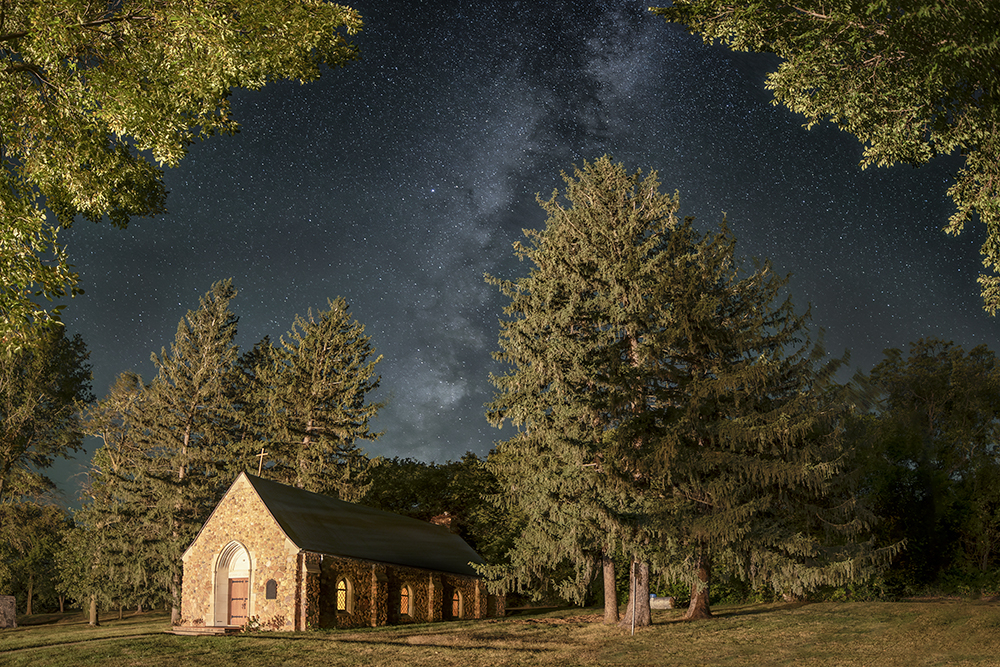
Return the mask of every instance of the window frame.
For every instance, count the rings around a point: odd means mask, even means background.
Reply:
[[[340,576],[336,579],[335,588],[335,606],[337,614],[352,614],[354,611],[354,587],[350,578],[346,576]],[[341,608],[341,595],[342,591],[344,604]]]
[[[414,618],[414,599],[412,587],[407,584],[402,584],[399,589],[399,594],[400,600],[398,610],[401,617],[410,618]],[[406,610],[403,609],[404,600],[406,603]]]

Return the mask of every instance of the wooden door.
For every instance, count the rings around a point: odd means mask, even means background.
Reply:
[[[229,579],[229,625],[242,625],[246,622],[247,616],[248,599],[249,587],[247,578]]]

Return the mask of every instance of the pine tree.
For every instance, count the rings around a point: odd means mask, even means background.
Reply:
[[[526,517],[526,527],[506,570],[491,572],[502,586],[522,586],[525,579],[563,566],[562,594],[581,594],[598,559],[615,554],[630,561],[630,603],[623,623],[648,624],[649,565],[692,584],[691,618],[709,615],[708,589],[713,563],[723,564],[739,575],[790,593],[852,576],[868,555],[845,535],[823,535],[821,516],[856,532],[864,525],[839,477],[846,458],[836,430],[843,412],[829,383],[840,360],[819,366],[823,351],[809,342],[806,316],[796,315],[789,300],[774,304],[788,283],[765,264],[743,277],[735,260],[735,241],[723,223],[719,232],[699,237],[689,220],[677,219],[678,197],[661,195],[655,172],[642,179],[604,157],[565,177],[565,206],[557,196],[540,202],[549,215],[544,231],[526,231],[531,244],[514,246],[519,256],[535,263],[528,277],[512,282],[488,278],[511,298],[496,357],[512,369],[493,380],[500,391],[487,412],[494,425],[509,419],[520,431],[501,445],[491,463],[511,505]]]
[[[164,601],[165,595],[161,561],[154,543],[162,536],[160,527],[149,527],[157,517],[148,510],[155,504],[141,474],[149,462],[149,455],[143,445],[142,419],[146,387],[137,373],[124,372],[118,378],[107,395],[86,413],[84,426],[87,433],[101,440],[103,444],[93,455],[80,509],[74,513],[75,529],[67,542],[60,568],[64,570],[62,590],[78,600],[93,598],[103,606],[113,603],[151,606]]]
[[[142,526],[145,542],[142,549],[163,588],[169,589],[173,604],[172,623],[179,620],[181,588],[181,555],[231,481],[233,469],[239,466],[233,444],[238,435],[233,393],[238,384],[235,367],[239,352],[234,343],[237,320],[228,307],[236,292],[229,280],[217,282],[200,301],[199,307],[180,321],[174,344],[151,357],[158,374],[141,395],[141,409],[128,416],[141,455],[134,459],[136,467],[119,472],[116,484],[117,502],[140,514],[133,519]]]
[[[534,578],[561,571],[560,594],[580,601],[599,562],[605,570],[606,623],[618,618],[612,570],[616,554],[644,562],[652,536],[642,526],[643,498],[635,493],[634,470],[620,466],[620,459],[609,455],[610,437],[623,419],[644,420],[649,405],[634,350],[648,325],[646,312],[664,256],[659,252],[677,224],[678,198],[660,194],[655,172],[641,180],[606,156],[565,176],[567,208],[557,197],[538,201],[549,215],[544,231],[525,230],[530,244],[514,244],[517,255],[535,264],[528,277],[512,282],[487,277],[511,298],[501,330],[501,351],[494,356],[511,367],[510,373],[492,378],[499,391],[488,410],[489,421],[498,426],[508,419],[520,431],[499,446],[490,463],[514,512],[525,515],[525,529],[505,572],[492,571],[504,586],[524,589]],[[640,442],[647,434],[635,430],[633,436]],[[637,595],[648,600],[648,588]]]
[[[356,442],[360,440],[374,440],[382,434],[369,431],[369,424],[384,403],[368,401],[368,395],[378,388],[380,377],[374,373],[381,356],[376,357],[362,325],[351,317],[345,299],[328,301],[329,308],[314,315],[310,309],[307,318],[296,316],[292,329],[276,346],[265,342],[256,350],[251,379],[254,397],[247,401],[256,407],[249,425],[249,430],[261,429],[260,437],[249,439],[254,443],[261,442],[267,453],[267,476],[303,489],[330,494],[352,502],[360,500],[366,492],[370,461]]]
[[[868,516],[854,501],[843,481],[848,454],[839,436],[850,403],[831,379],[843,360],[824,361],[822,346],[810,343],[807,315],[796,315],[790,297],[779,301],[789,279],[776,276],[767,262],[744,276],[735,260],[735,240],[726,228],[699,239],[688,222],[676,229],[665,252],[670,261],[661,266],[657,290],[649,302],[651,321],[656,323],[638,343],[635,353],[648,379],[656,436],[639,442],[626,423],[623,436],[615,437],[619,455],[632,459],[647,487],[653,520],[672,547],[660,571],[693,583],[688,618],[710,617],[709,590],[713,566],[721,565],[735,575],[786,594],[799,595],[816,585],[848,582],[874,563],[876,555],[887,558],[893,549],[874,554],[869,545],[852,542],[866,529]]]

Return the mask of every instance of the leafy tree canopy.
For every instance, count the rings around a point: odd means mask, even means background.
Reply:
[[[832,3],[813,0],[791,3],[780,0],[675,0],[671,7],[653,8],[652,12],[702,35],[706,42],[718,40],[737,51],[772,52],[784,59],[778,70],[769,75],[767,85],[779,103],[807,117],[807,128],[827,119],[858,138],[864,145],[863,167],[896,163],[923,164],[937,155],[960,153],[965,161],[948,193],[958,208],[944,229],[957,235],[976,213],[989,230],[982,252],[988,273],[979,276],[985,308],[994,315],[1000,306],[1000,162],[1000,45],[995,38],[1000,30],[1000,5],[990,0],[915,0]]]
[[[453,532],[458,534],[490,564],[500,561],[513,542],[518,527],[511,521],[508,513],[494,501],[498,493],[497,480],[486,466],[486,462],[470,451],[463,455],[460,460],[440,464],[423,462],[408,458],[381,459],[372,471],[372,482],[361,503],[365,505],[427,521],[437,518]]]
[[[163,213],[166,201],[161,166],[176,166],[194,139],[235,132],[239,126],[230,114],[228,96],[235,87],[257,89],[277,79],[316,80],[323,65],[342,65],[357,57],[357,50],[346,38],[362,29],[361,17],[351,8],[318,0],[290,0],[281,3],[258,0],[127,0],[95,3],[84,0],[6,0],[0,12],[0,166],[0,273],[4,278],[0,298],[0,344],[5,347],[24,345],[32,322],[52,323],[60,311],[40,302],[79,293],[78,280],[57,237],[58,229],[70,226],[78,216],[97,222],[104,218],[123,228],[132,217]]]
[[[15,352],[0,355],[0,503],[28,495],[36,495],[55,486],[39,471],[50,467],[57,457],[65,457],[80,447],[83,436],[79,415],[81,405],[94,399],[90,390],[91,376],[86,345],[79,335],[67,339],[62,327],[41,333],[32,345]]]
[[[907,548],[894,563],[887,582],[894,592],[911,594],[929,587],[949,589],[959,581],[970,588],[994,590],[997,583],[996,566],[1000,559],[1000,460],[996,457],[1000,439],[1000,368],[995,354],[982,344],[968,352],[952,343],[934,339],[922,339],[910,345],[908,357],[897,349],[885,350],[885,359],[872,369],[870,376],[874,387],[882,393],[877,413],[864,421],[863,438],[867,441],[864,485],[871,504],[885,520],[880,528],[891,540],[906,540]]]
[[[42,596],[50,602],[56,597],[57,578],[55,564],[60,548],[61,541],[72,525],[69,515],[62,509],[54,505],[26,501],[0,505],[0,590],[16,595],[18,604],[23,604],[24,613],[32,615],[34,598]]]

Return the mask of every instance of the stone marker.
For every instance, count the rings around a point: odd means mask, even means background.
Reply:
[[[0,628],[16,628],[16,605],[14,596],[0,596]]]
[[[675,600],[671,595],[663,598],[658,597],[654,594],[650,594],[650,608],[654,610],[673,609]]]

